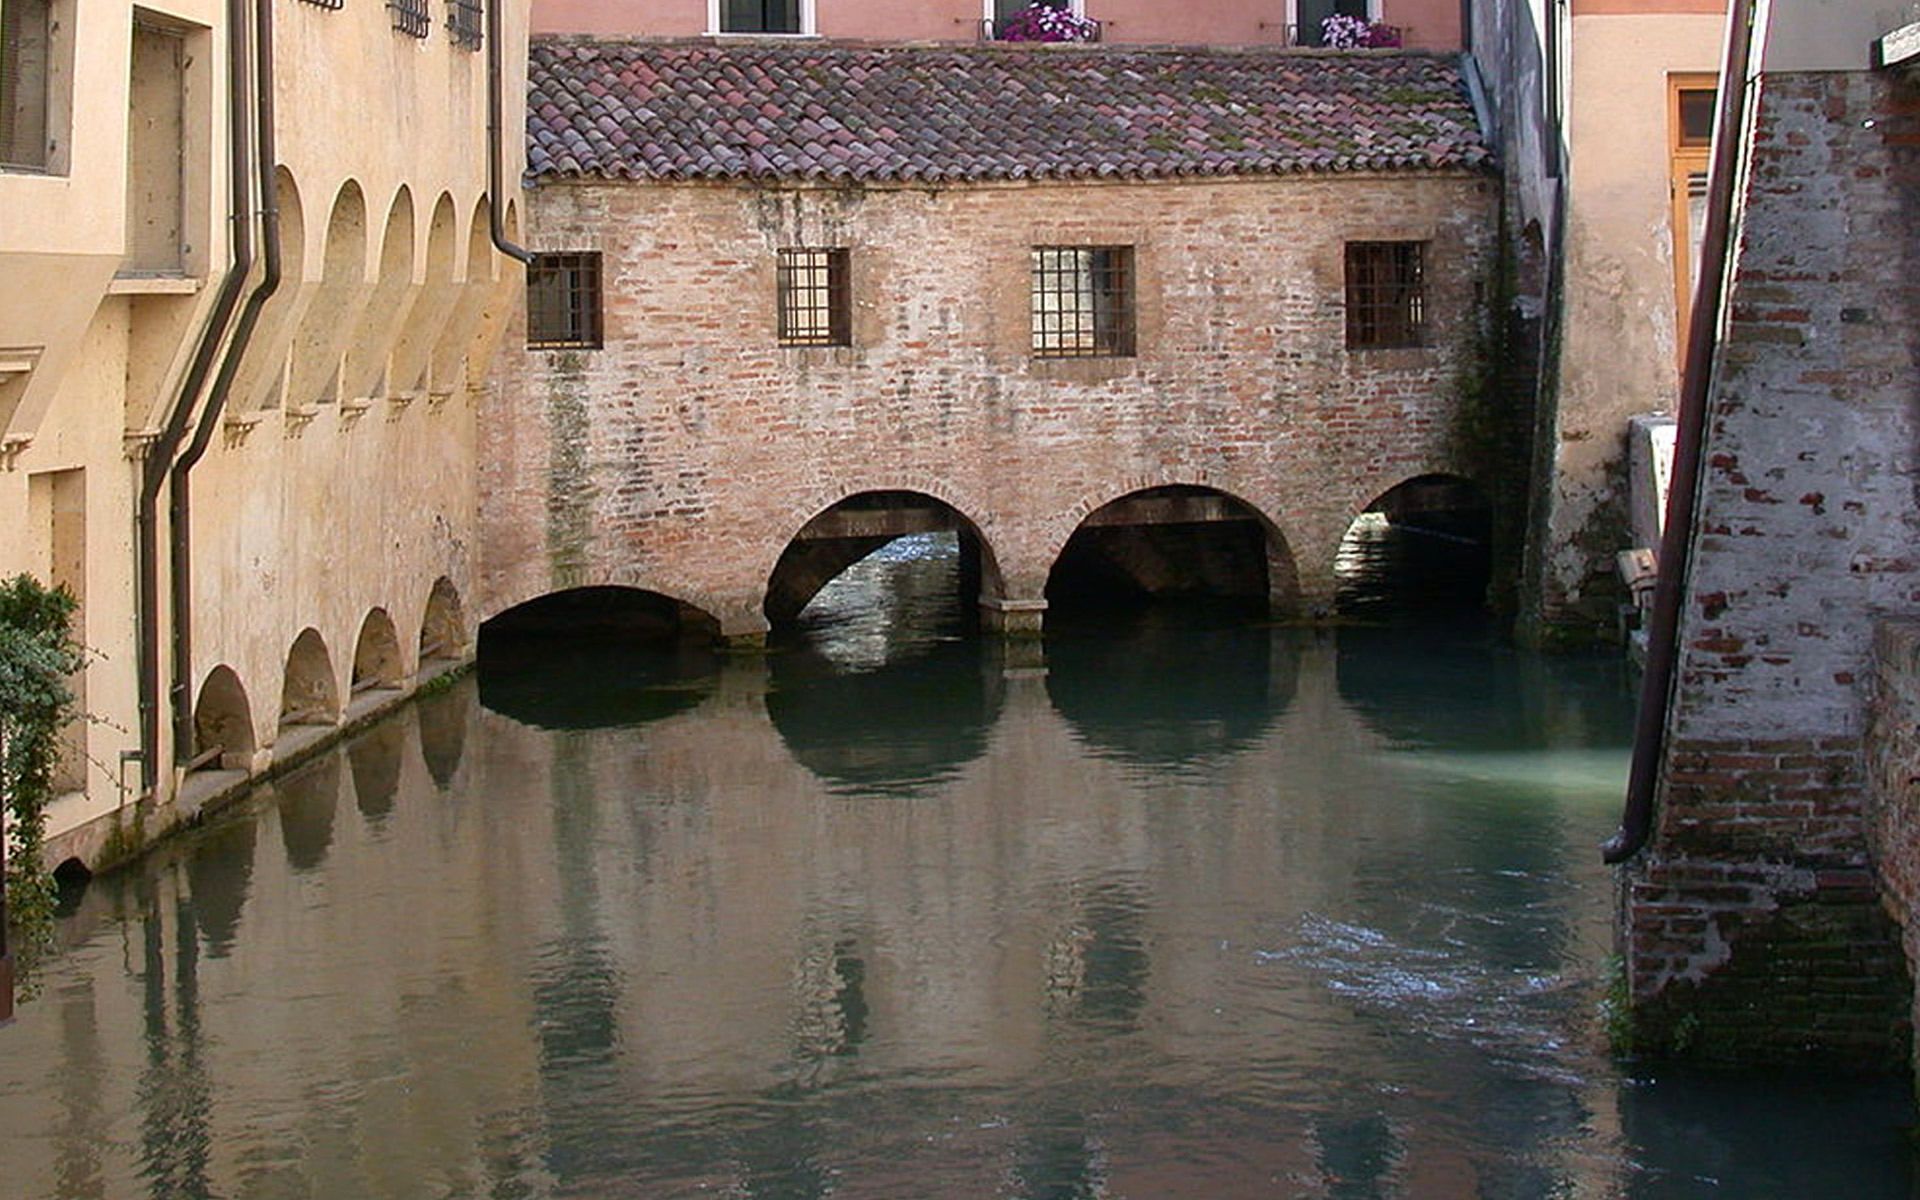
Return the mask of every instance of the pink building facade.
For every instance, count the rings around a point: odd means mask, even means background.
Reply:
[[[991,37],[997,22],[1024,6],[1020,0],[623,0],[535,0],[532,19],[534,33],[573,33],[626,37],[771,36],[890,42],[971,42]],[[1458,0],[1188,0],[1172,5],[1141,0],[1061,0],[1060,5],[1097,24],[1101,42],[1138,45],[1270,46],[1319,43],[1322,18],[1336,12],[1397,26],[1407,47],[1457,51],[1463,42]]]

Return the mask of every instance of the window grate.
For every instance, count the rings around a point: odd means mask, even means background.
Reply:
[[[721,33],[776,33],[797,34],[802,32],[800,0],[721,0]]]
[[[536,253],[527,270],[528,323],[527,345],[534,349],[599,348],[603,345],[601,255],[597,252]]]
[[[1346,245],[1346,341],[1349,349],[1372,349],[1418,347],[1425,344],[1427,316],[1424,288],[1424,242],[1353,242]]]
[[[469,50],[477,50],[482,47],[484,35],[484,0],[447,0],[446,24],[451,42],[457,47]]]
[[[430,30],[431,18],[427,0],[388,0],[387,5],[391,15],[394,30],[416,38],[425,38]]]
[[[330,10],[340,10],[344,4],[344,0],[301,0],[301,2],[314,6]]]
[[[0,0],[0,166],[44,171],[48,162],[48,93],[51,74],[53,28],[49,0]]]
[[[778,309],[778,342],[785,346],[850,346],[850,324],[849,251],[841,249],[792,248],[778,250],[777,275]]]
[[[1038,357],[1130,356],[1135,352],[1132,247],[1034,247],[1031,256],[1031,352]]]

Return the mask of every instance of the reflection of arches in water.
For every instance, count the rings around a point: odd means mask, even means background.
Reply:
[[[331,845],[335,813],[340,789],[339,756],[328,752],[291,772],[276,782],[279,822],[284,849],[290,866],[298,873],[322,867]]]
[[[1381,1195],[1405,1155],[1405,1148],[1391,1124],[1383,1114],[1375,1112],[1342,1119],[1321,1118],[1313,1126],[1314,1140],[1317,1144],[1316,1163],[1323,1175],[1335,1183],[1329,1197],[1369,1197]]]
[[[1147,1002],[1146,984],[1150,974],[1150,962],[1144,938],[1145,904],[1137,888],[1124,883],[1106,882],[1091,887],[1077,905],[1073,920],[1049,941],[1044,965],[1047,1009],[1051,1015],[1106,1032],[1123,1032],[1136,1029]]]
[[[391,812],[398,794],[405,730],[402,722],[391,718],[378,723],[348,743],[347,752],[359,813],[377,828]]]
[[[1288,604],[1298,591],[1297,571],[1285,539],[1257,509],[1233,496],[1205,486],[1169,485],[1131,493],[1093,510],[1074,532],[1053,565],[1046,587],[1050,621],[1078,610],[1138,607],[1149,602],[1206,600],[1254,612],[1266,612],[1272,599]]]
[[[473,697],[465,684],[420,697],[415,706],[422,758],[436,786],[443,790],[451,785],[461,763]]]
[[[772,685],[764,699],[768,714],[792,755],[833,790],[849,794],[884,795],[915,794],[954,776],[986,751],[988,733],[997,718],[1004,692],[1000,672],[989,669],[977,639],[937,643],[922,653],[891,660],[872,670],[843,670],[816,648],[805,647],[771,658]]]
[[[973,521],[947,503],[926,494],[906,491],[871,491],[848,496],[812,517],[785,547],[770,576],[763,610],[773,627],[789,627],[821,590],[852,566],[899,539],[946,533],[957,540],[959,569],[954,579],[950,602],[969,620],[977,614],[973,600],[985,589],[997,593],[999,573],[992,551]]]
[[[1335,560],[1336,605],[1342,615],[1405,618],[1481,613],[1486,607],[1491,568],[1492,508],[1481,489],[1460,477],[1434,474],[1406,480],[1376,498],[1350,525]]]
[[[1097,753],[1153,768],[1197,767],[1241,749],[1263,735],[1292,701],[1298,677],[1298,649],[1290,632],[1240,626],[1193,628],[1145,614],[1137,621],[1048,638],[1048,698],[1081,739]]]
[[[211,958],[223,958],[232,948],[249,891],[256,840],[257,821],[249,815],[238,819],[224,821],[197,834],[186,857],[186,871],[195,921]]]
[[[481,626],[478,657],[479,697],[485,708],[539,729],[584,729],[635,725],[673,715],[695,706],[710,689],[719,664],[712,635],[718,630],[710,615],[659,593],[619,587],[591,587],[550,594],[507,610]]]

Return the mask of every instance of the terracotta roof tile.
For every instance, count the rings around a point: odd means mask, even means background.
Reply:
[[[1016,46],[951,47],[535,39],[530,49],[528,111],[529,178],[968,180],[1468,169],[1489,167],[1493,158],[1467,97],[1457,57],[1402,51],[1242,51]]]

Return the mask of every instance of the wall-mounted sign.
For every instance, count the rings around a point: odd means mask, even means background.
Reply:
[[[1920,61],[1920,22],[1914,22],[1888,32],[1874,43],[1874,61],[1877,66],[1888,67]]]

